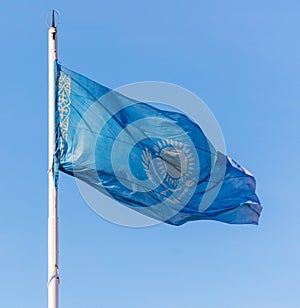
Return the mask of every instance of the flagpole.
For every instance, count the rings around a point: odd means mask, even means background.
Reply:
[[[52,12],[52,24],[48,32],[48,100],[48,166],[48,205],[49,209],[48,222],[48,308],[58,308],[58,295],[59,283],[58,260],[58,225],[57,200],[58,202],[57,193],[57,189],[55,186],[53,174],[53,158],[55,150],[55,75],[55,61],[57,58],[56,52],[57,46],[57,34],[54,16],[54,9]]]

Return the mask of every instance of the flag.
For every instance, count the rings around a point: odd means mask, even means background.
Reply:
[[[214,220],[235,224],[257,224],[262,208],[255,192],[255,179],[247,170],[222,153],[218,152],[207,138],[199,125],[188,116],[178,110],[151,103],[137,101],[99,84],[56,63],[56,132],[55,169],[76,177],[94,188],[128,207],[157,220],[174,225],[180,225],[186,222],[196,220]]]

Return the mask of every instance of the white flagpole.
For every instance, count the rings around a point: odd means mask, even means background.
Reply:
[[[49,208],[48,225],[48,308],[58,308],[58,290],[59,284],[58,261],[58,226],[57,203],[57,190],[54,183],[53,172],[53,157],[55,150],[55,110],[54,106],[55,100],[55,84],[54,63],[57,58],[56,52],[57,44],[57,34],[54,17],[54,9],[52,15],[52,25],[48,32],[48,72],[49,76],[48,83],[48,98],[49,102],[48,109],[48,153],[48,204]]]

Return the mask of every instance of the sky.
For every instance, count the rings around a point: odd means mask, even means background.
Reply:
[[[250,170],[256,177],[258,195],[264,208],[261,217],[259,226],[230,225],[212,221],[198,221],[175,227],[164,224],[146,228],[129,228],[110,223],[94,213],[81,197],[73,178],[62,174],[59,183],[60,307],[75,308],[113,307],[264,308],[299,308],[300,264],[300,246],[299,165],[300,149],[299,138],[300,120],[299,76],[300,64],[300,1],[257,0],[247,1],[232,0],[198,1],[135,1],[23,1],[9,0],[0,3],[1,49],[1,110],[0,117],[1,139],[1,186],[0,260],[1,264],[0,307],[13,308],[39,308],[47,306],[47,37],[46,13],[54,7],[62,13],[59,28],[59,61],[69,68],[112,88],[139,81],[161,81],[173,83],[190,90],[204,100],[217,119],[224,136],[228,155]],[[98,202],[109,202],[104,198]]]

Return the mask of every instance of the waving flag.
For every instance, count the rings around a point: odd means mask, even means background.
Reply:
[[[122,95],[62,66],[57,64],[56,71],[57,76],[56,99],[56,147],[55,160],[58,169],[83,181],[103,193],[117,200],[124,205],[152,218],[174,225],[180,225],[188,221],[208,219],[237,224],[257,224],[262,207],[255,193],[255,179],[248,171],[220,152],[216,151],[199,126],[187,116],[179,111],[149,103],[139,102]]]

